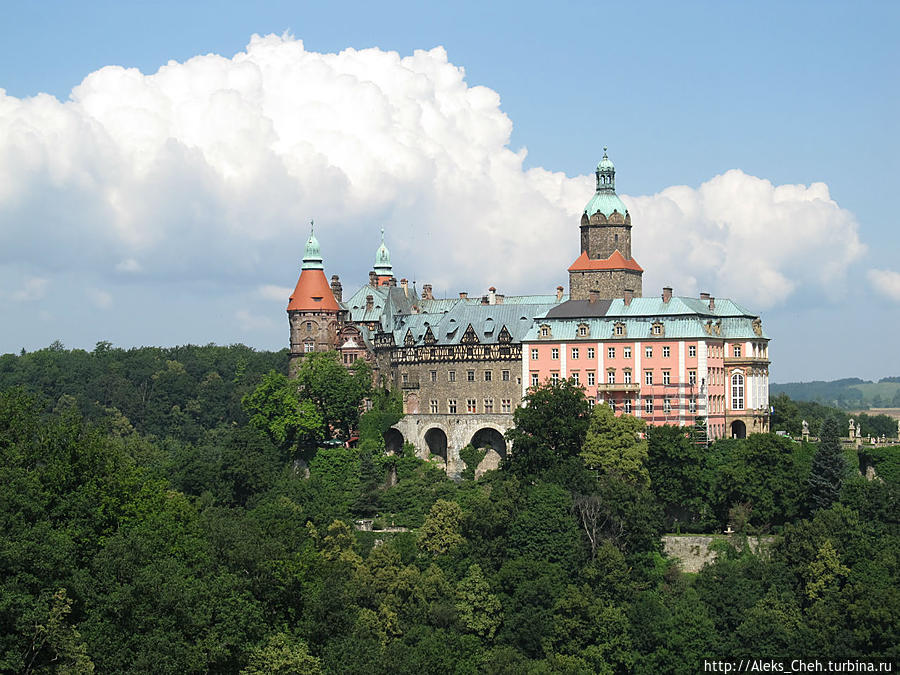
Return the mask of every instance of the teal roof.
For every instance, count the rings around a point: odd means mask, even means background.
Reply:
[[[553,340],[590,339],[612,339],[615,324],[625,322],[627,340],[692,338],[701,339],[744,339],[748,340],[769,339],[765,329],[760,336],[753,330],[753,322],[759,317],[728,298],[715,298],[714,309],[709,309],[708,302],[697,298],[672,297],[667,304],[659,297],[633,298],[627,306],[621,298],[613,299],[603,316],[552,318],[545,316],[538,318],[525,339],[530,341],[539,339],[539,326],[545,323],[551,326]],[[650,331],[655,322],[663,323],[664,336],[652,336]],[[589,334],[588,338],[576,336],[580,324],[588,324]]]
[[[392,266],[390,258],[390,254],[384,242],[384,230],[382,227],[381,232],[381,245],[376,251],[374,267],[373,268],[377,274],[387,276],[392,275]]]
[[[593,196],[584,209],[584,213],[590,216],[599,211],[608,218],[612,213],[616,211],[624,216],[628,210],[622,201],[615,193],[598,191]]]
[[[319,243],[313,232],[313,224],[311,220],[310,225],[310,234],[306,244],[302,266],[302,270],[313,269],[324,270],[323,260],[321,256]]]

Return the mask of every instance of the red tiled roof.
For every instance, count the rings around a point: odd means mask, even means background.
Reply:
[[[588,258],[587,252],[582,252],[578,259],[568,268],[568,271],[614,270],[632,270],[642,272],[643,270],[634,259],[625,259],[623,255],[616,249],[609,258],[597,260]]]
[[[296,286],[290,298],[287,310],[314,311],[339,311],[340,307],[335,299],[323,270],[319,269],[307,269],[302,271]]]

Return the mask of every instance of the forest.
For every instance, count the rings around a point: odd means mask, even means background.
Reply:
[[[240,345],[120,349],[102,341],[90,353],[56,344],[35,352],[0,356],[0,671],[31,673],[698,673],[705,659],[778,658],[874,658],[900,664],[900,447],[845,449],[838,440],[846,428],[834,409],[805,417],[819,440],[811,444],[771,433],[707,443],[695,427],[643,427],[641,420],[588,404],[581,389],[566,380],[531,389],[507,438],[515,448],[494,471],[475,477],[483,449],[465,448],[466,471],[458,482],[448,478],[437,459],[418,459],[409,445],[399,454],[386,454],[382,433],[402,415],[396,395],[372,388],[367,365],[346,369],[328,352],[307,357],[296,380],[287,379],[287,352],[258,352]],[[661,550],[662,533],[721,532],[727,527],[737,532],[720,543],[716,561],[688,575]],[[782,425],[808,412],[785,396]],[[775,542],[751,554],[749,540],[763,533]],[[858,469],[871,465],[878,477],[866,481]],[[339,441],[352,434],[360,438],[354,448]]]

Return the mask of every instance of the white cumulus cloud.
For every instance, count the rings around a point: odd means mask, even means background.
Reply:
[[[39,277],[28,277],[23,282],[20,287],[13,291],[8,293],[8,297],[15,302],[21,303],[38,301],[44,298],[50,284],[50,279]]]
[[[261,298],[286,300],[285,290],[303,253],[308,220],[314,216],[328,274],[364,281],[378,243],[378,228],[385,225],[397,275],[433,283],[435,290],[479,292],[494,284],[502,292],[551,292],[578,254],[578,219],[593,190],[593,178],[523,166],[526,152],[509,148],[512,125],[495,90],[466,84],[464,69],[450,63],[442,47],[403,56],[375,48],[326,54],[309,51],[293,36],[254,36],[244,51],[230,58],[209,54],[167,64],[151,75],[111,65],[88,75],[65,102],[46,95],[19,100],[0,91],[0,264],[20,261],[41,269],[107,275],[108,286],[130,275],[146,282],[195,282],[223,293],[254,289]],[[782,301],[803,285],[836,292],[848,265],[863,253],[853,216],[833,202],[824,184],[778,186],[736,170],[715,177],[696,189],[677,185],[650,197],[623,197],[633,213],[634,255],[646,270],[645,294],[668,282],[684,295],[701,289],[736,297],[759,309]],[[243,326],[259,327],[258,318],[246,313],[236,317]]]
[[[873,269],[868,272],[868,278],[874,289],[884,296],[895,301],[900,302],[900,273],[891,270]]]

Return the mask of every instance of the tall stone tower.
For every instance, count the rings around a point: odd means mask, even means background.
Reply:
[[[631,218],[625,206],[615,192],[615,168],[604,147],[604,154],[596,169],[596,191],[584,209],[580,226],[581,255],[569,268],[570,298],[574,300],[589,300],[592,291],[597,291],[600,298],[623,297],[629,290],[636,298],[642,295],[642,269],[631,255]]]
[[[306,244],[300,277],[290,298],[287,310],[290,328],[290,375],[295,375],[300,362],[305,353],[335,349],[342,311],[326,278],[320,248],[311,223],[310,234]]]

